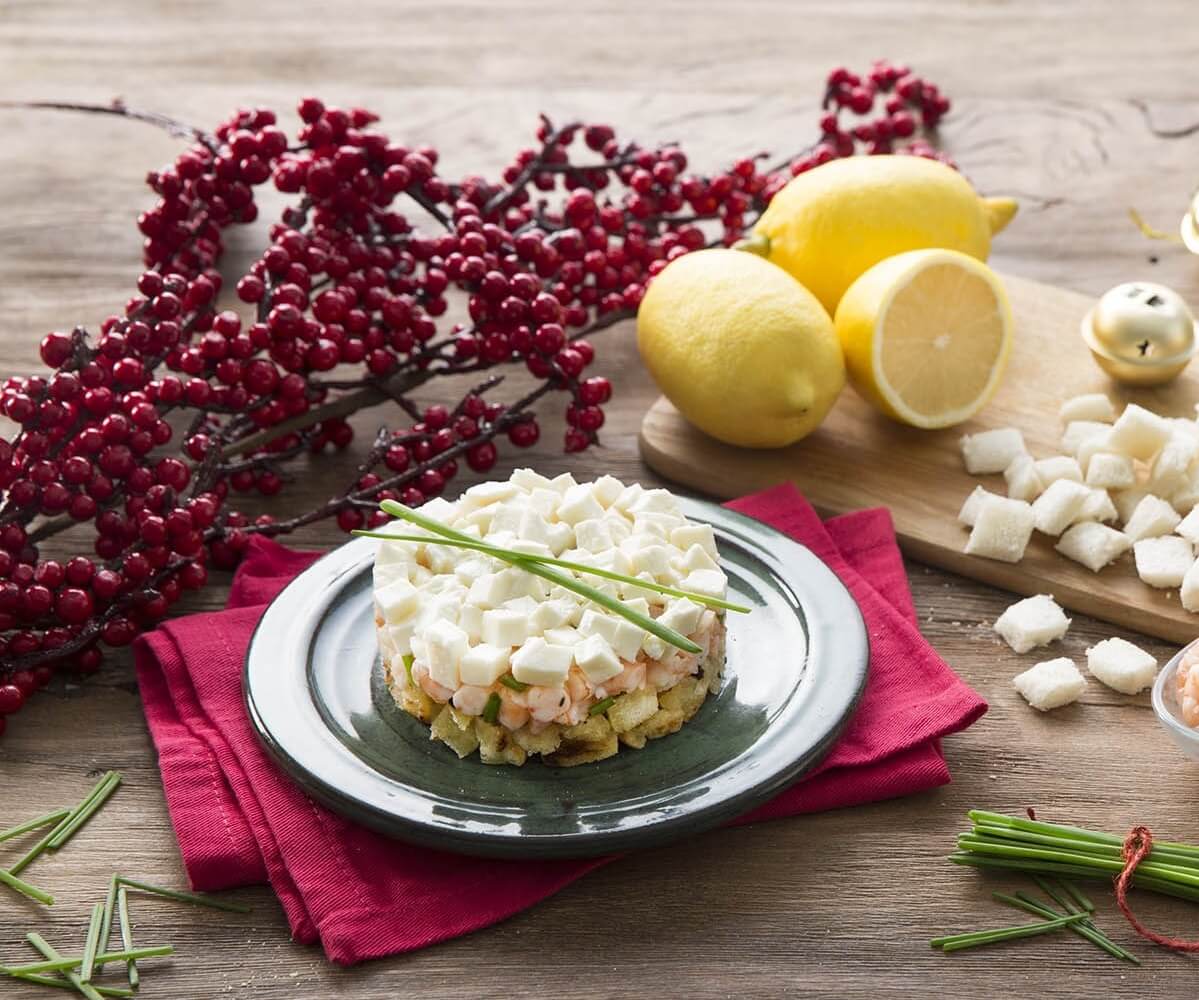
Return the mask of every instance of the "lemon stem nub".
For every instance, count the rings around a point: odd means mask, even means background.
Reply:
[[[733,249],[752,253],[762,257],[769,257],[772,242],[768,236],[756,233],[734,244]]]

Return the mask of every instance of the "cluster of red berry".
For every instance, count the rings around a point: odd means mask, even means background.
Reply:
[[[687,172],[687,156],[675,146],[652,148],[619,141],[610,126],[541,122],[537,147],[520,150],[497,183],[475,175],[454,183],[439,175],[437,151],[395,143],[372,128],[374,114],[301,100],[299,133],[291,140],[270,109],[242,109],[210,133],[122,107],[83,108],[156,122],[191,140],[172,165],[147,177],[159,203],[138,217],[147,268],[121,312],[105,318],[94,338],[83,329],[47,335],[40,350],[49,374],[8,378],[0,389],[0,411],[21,426],[13,441],[0,440],[0,724],[59,668],[88,673],[100,668],[102,646],[122,646],[164,616],[183,591],[205,585],[209,567],[232,568],[253,533],[278,534],[327,516],[347,530],[384,520],[376,505],[388,497],[414,506],[443,491],[463,463],[478,473],[494,466],[499,441],[529,448],[541,434],[532,406],[548,393],[565,396],[565,450],[582,451],[596,440],[613,387],[589,371],[596,353],[588,336],[633,314],[651,278],[675,257],[706,246],[735,243],[793,173],[856,150],[854,136],[876,153],[917,132],[913,108],[930,128],[949,106],[933,87],[900,68],[877,64],[865,81],[839,68],[829,78],[827,104],[865,114],[887,92],[886,117],[844,133],[831,114],[813,148],[767,169],[756,156],[708,178]],[[379,434],[348,491],[292,519],[250,518],[230,504],[239,491],[273,496],[285,488],[285,462],[305,452],[347,447],[353,437],[347,414],[392,401],[407,423]],[[270,231],[270,244],[234,287],[245,312],[220,307],[222,232],[258,217],[255,188],[270,181],[293,200]],[[453,404],[416,408],[408,395],[437,376],[485,371],[518,364],[533,376],[533,389],[505,404],[486,397],[500,380],[492,374]],[[40,557],[38,542],[81,521],[94,525],[93,552],[61,562]],[[439,330],[451,287],[465,292],[468,320]],[[418,230],[400,209],[413,206],[433,219],[434,232]]]

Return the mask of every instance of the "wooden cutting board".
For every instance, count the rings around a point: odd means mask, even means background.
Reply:
[[[1013,565],[963,554],[968,531],[956,520],[962,502],[977,484],[1005,494],[1003,476],[972,477],[965,472],[958,443],[962,434],[1012,425],[1022,430],[1029,450],[1038,458],[1060,453],[1059,440],[1063,427],[1057,415],[1062,400],[1083,392],[1106,391],[1117,405],[1134,400],[1164,415],[1194,417],[1199,393],[1199,362],[1166,387],[1149,390],[1118,387],[1097,368],[1079,336],[1080,322],[1094,301],[1076,293],[1018,278],[1006,278],[1017,327],[1015,347],[1003,385],[988,407],[967,425],[943,431],[920,431],[898,425],[877,414],[848,387],[822,426],[805,440],[782,450],[749,450],[722,444],[691,427],[665,398],[659,398],[642,421],[640,444],[644,459],[659,475],[703,493],[727,499],[791,480],[824,515],[874,506],[890,508],[902,549],[913,559],[1024,595],[1049,592],[1066,608],[1168,640],[1183,642],[1199,636],[1199,616],[1183,611],[1176,591],[1153,590],[1135,575],[1131,552],[1096,575],[1053,551],[1053,540],[1035,532],[1023,562]]]

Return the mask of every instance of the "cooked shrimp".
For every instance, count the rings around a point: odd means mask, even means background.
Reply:
[[[481,716],[492,692],[488,688],[471,685],[463,685],[453,695],[452,702],[455,707],[464,714],[470,716]]]
[[[501,702],[498,718],[499,722],[507,729],[515,731],[525,725],[529,720],[530,716],[525,701],[525,692],[517,692],[502,686],[499,690]]]
[[[534,721],[548,723],[567,713],[571,705],[571,700],[564,687],[553,687],[533,686],[524,692],[526,703]]]
[[[622,673],[606,681],[595,689],[596,696],[601,699],[622,692],[635,690],[645,685],[646,675],[646,664],[640,661],[634,662],[622,661],[624,665]]]
[[[454,693],[451,689],[444,687],[430,678],[427,664],[414,664],[412,670],[412,676],[414,680],[427,695],[435,701],[443,704],[451,700]]]
[[[1187,677],[1180,700],[1183,719],[1189,726],[1199,726],[1199,670],[1193,665],[1187,673]]]

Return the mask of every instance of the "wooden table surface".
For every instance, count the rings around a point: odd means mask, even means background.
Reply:
[[[800,148],[811,135],[823,73],[840,61],[859,68],[880,54],[906,61],[943,85],[956,103],[944,141],[981,190],[1018,195],[1022,212],[994,249],[998,267],[1096,295],[1118,281],[1148,277],[1173,285],[1199,305],[1199,262],[1174,246],[1143,241],[1125,214],[1131,204],[1162,226],[1173,226],[1199,176],[1199,134],[1164,136],[1199,122],[1194,76],[1199,24],[1191,2],[820,2],[421,3],[359,2],[336,14],[330,5],[297,2],[77,3],[9,0],[0,12],[0,99],[125,99],[208,126],[237,104],[265,103],[287,112],[301,94],[377,108],[391,134],[439,147],[451,173],[495,169],[527,141],[539,109],[615,122],[633,135],[680,140],[703,168],[748,150]],[[926,637],[992,705],[982,722],[944,743],[954,783],[906,800],[720,832],[616,862],[503,925],[407,956],[336,969],[314,948],[292,944],[278,904],[262,887],[236,893],[255,908],[246,918],[152,904],[157,937],[175,942],[181,956],[147,975],[145,997],[550,996],[831,997],[1003,995],[1173,997],[1194,991],[1194,961],[1140,945],[1102,893],[1102,926],[1145,958],[1141,970],[1114,963],[1069,935],[948,957],[927,948],[933,934],[1009,922],[988,894],[1019,879],[987,879],[943,862],[971,806],[1016,812],[1031,804],[1044,816],[1120,832],[1140,820],[1174,839],[1199,841],[1199,769],[1176,752],[1156,725],[1147,697],[1122,697],[1092,682],[1081,703],[1044,717],[1016,697],[1009,679],[1036,656],[1015,657],[989,630],[1009,596],[912,563],[909,574]],[[0,110],[0,373],[33,370],[42,334],[78,322],[94,325],[129,296],[140,253],[132,219],[150,200],[141,177],[173,155],[173,140],[132,123]],[[51,912],[0,895],[0,957],[20,956],[22,932],[36,926],[55,942],[81,941],[87,911],[115,868],[164,884],[185,884],[128,658],[121,656],[91,683],[54,687],[15,718],[0,745],[0,825],[70,801],[104,768],[121,768],[127,784],[70,851],[38,865],[36,880],[61,897]],[[655,394],[623,324],[602,335],[600,366],[618,385],[601,449],[574,460],[555,450],[556,429],[527,460],[546,472],[604,473],[652,482],[635,451],[637,423]],[[315,464],[280,504],[321,500],[352,458]],[[1146,901],[1147,916],[1194,937],[1194,910]],[[1061,652],[1076,657],[1112,629],[1078,619]],[[186,610],[220,607],[228,582],[220,579]],[[336,529],[320,525],[296,541],[314,547],[337,543]],[[254,241],[239,237],[232,257],[245,261]],[[41,995],[4,981],[0,996]]]

